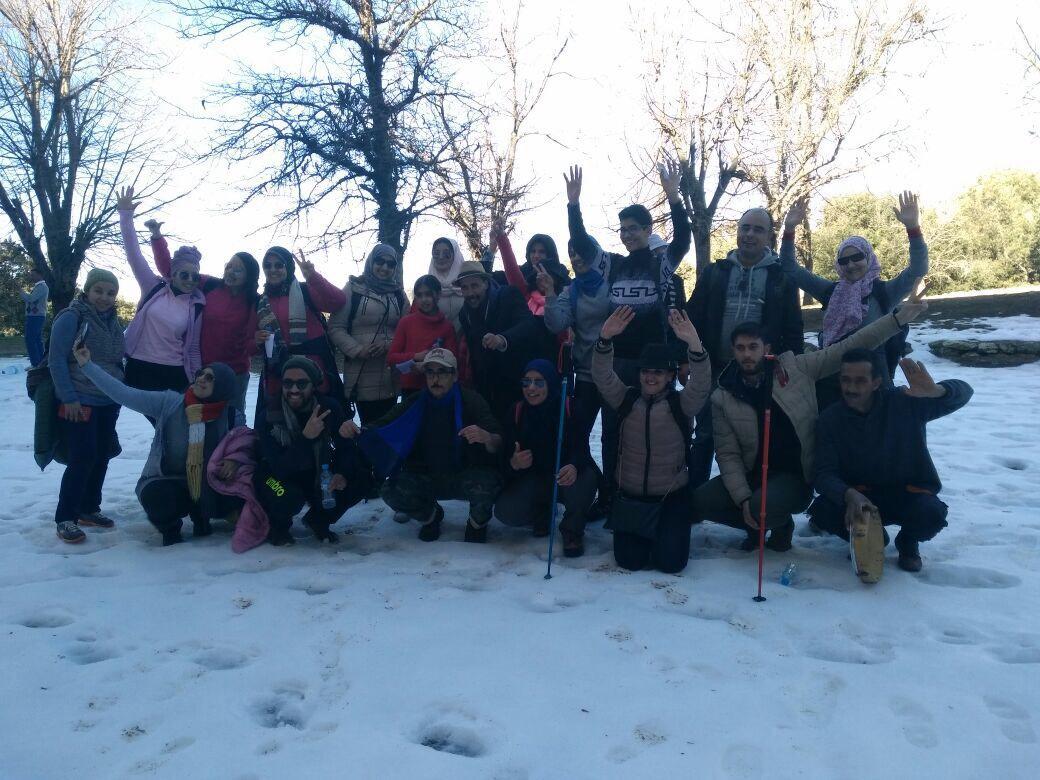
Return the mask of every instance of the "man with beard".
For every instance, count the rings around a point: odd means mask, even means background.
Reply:
[[[301,356],[292,356],[281,367],[281,408],[260,407],[258,411],[256,429],[259,439],[259,462],[254,475],[254,488],[270,522],[268,541],[275,546],[295,544],[290,532],[293,517],[306,505],[308,510],[302,521],[319,540],[335,543],[339,537],[329,529],[348,509],[364,498],[372,484],[371,474],[362,464],[355,443],[342,435],[347,419],[338,400],[317,393],[322,381],[322,371],[311,359]],[[331,476],[328,487],[335,502],[333,507],[324,507],[321,480],[325,468]]]
[[[456,281],[464,299],[464,305],[459,317],[468,346],[474,386],[500,421],[520,399],[519,382],[524,366],[533,357],[556,358],[555,354],[544,354],[549,343],[548,334],[540,318],[535,319],[518,288],[497,286],[479,261],[463,262]]]
[[[789,351],[797,355],[803,352],[803,323],[797,287],[785,274],[773,249],[776,236],[773,218],[765,208],[751,208],[742,215],[737,225],[737,247],[723,259],[711,264],[700,273],[686,309],[690,319],[701,335],[715,371],[715,379],[732,357],[731,334],[736,325],[748,322],[757,323],[765,340],[780,354]],[[711,414],[713,407],[709,403],[698,417],[691,466],[691,483],[701,485],[710,475],[713,449]]]
[[[420,523],[419,540],[434,541],[439,538],[444,514],[438,500],[461,500],[469,502],[469,516],[465,533],[465,542],[485,543],[494,501],[502,486],[497,454],[502,446],[501,427],[485,400],[476,392],[457,384],[457,360],[451,352],[440,347],[428,350],[421,366],[426,382],[425,389],[408,397],[370,427],[359,430],[351,421],[344,428],[344,435],[359,438],[359,445],[379,476],[389,475],[381,491],[382,498],[394,511]]]
[[[848,541],[850,528],[867,509],[879,513],[882,523],[902,527],[895,540],[900,568],[914,573],[922,569],[918,542],[930,540],[946,526],[947,506],[936,496],[942,486],[927,448],[925,428],[928,422],[956,411],[969,401],[974,391],[967,383],[957,380],[934,381],[922,364],[906,358],[899,363],[910,385],[906,388],[882,388],[885,376],[878,355],[858,348],[844,353],[840,373],[842,403],[833,404],[820,415],[816,433],[817,440],[814,485],[819,495],[808,512],[816,526]]]
[[[821,350],[800,355],[787,351],[772,359],[770,342],[762,327],[752,321],[734,327],[729,340],[734,358],[723,371],[711,399],[716,457],[722,474],[699,487],[695,495],[698,519],[723,523],[747,532],[741,547],[747,551],[757,548],[763,452],[762,431],[766,408],[772,409],[766,515],[766,527],[772,530],[767,546],[776,551],[790,550],[794,527],[792,514],[803,511],[810,502],[815,446],[815,425],[818,414],[815,381],[838,371],[843,353],[855,348],[874,348],[924,311],[927,305],[913,298],[894,313],[885,316],[841,342]]]

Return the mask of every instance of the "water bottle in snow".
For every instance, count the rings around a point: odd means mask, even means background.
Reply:
[[[19,367],[16,365],[7,365],[2,370],[2,375],[13,375],[19,373]]]
[[[797,575],[797,569],[795,563],[788,563],[783,570],[780,576],[780,583],[784,586],[791,586],[795,580]]]
[[[331,509],[335,507],[336,501],[330,488],[331,476],[328,465],[323,463],[320,483],[322,494],[322,506],[326,509]]]

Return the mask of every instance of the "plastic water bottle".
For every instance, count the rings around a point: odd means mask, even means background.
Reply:
[[[0,373],[4,375],[13,375],[18,374],[20,370],[17,365],[12,364],[4,367]]]
[[[331,478],[328,464],[323,464],[320,483],[322,494],[322,505],[324,509],[332,509],[336,506],[336,501],[330,488]]]
[[[780,576],[780,583],[784,586],[791,586],[797,577],[797,569],[795,563],[788,563],[783,570]]]

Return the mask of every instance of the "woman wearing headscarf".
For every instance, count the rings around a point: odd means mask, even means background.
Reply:
[[[459,316],[464,304],[461,292],[455,284],[463,262],[463,256],[458,244],[454,239],[442,237],[435,240],[432,247],[431,261],[428,273],[436,278],[441,285],[441,292],[438,303],[440,309],[452,324],[458,334],[461,328]]]
[[[258,333],[257,308],[260,265],[251,254],[243,251],[234,253],[225,265],[222,279],[201,273],[198,287],[205,296],[206,306],[202,313],[200,343],[201,359],[204,364],[219,362],[227,364],[236,374],[235,406],[245,412],[245,398],[249,382],[251,357],[266,338],[266,332]],[[172,259],[166,239],[161,232],[162,223],[153,219],[143,223],[150,230],[153,259],[160,274],[169,277],[172,269]]]
[[[547,234],[535,234],[528,241],[525,252],[525,263],[518,265],[508,236],[504,230],[493,229],[490,236],[490,249],[492,256],[497,248],[501,250],[505,276],[510,286],[517,287],[523,295],[532,313],[539,317],[543,315],[547,296],[560,294],[570,282],[570,274],[560,261],[555,241]]]
[[[568,406],[565,410],[560,470],[555,470],[560,417],[561,378],[550,361],[536,359],[527,364],[521,381],[523,398],[504,422],[504,451],[509,458],[505,486],[495,502],[494,513],[505,525],[518,526],[531,525],[535,537],[547,537],[551,520],[553,483],[558,483],[558,501],[564,505],[564,514],[560,524],[565,557],[580,557],[584,551],[583,537],[586,515],[596,491],[597,475],[589,450],[588,440],[578,428]]]
[[[268,415],[281,413],[281,367],[291,355],[302,355],[314,361],[322,370],[323,380],[318,392],[342,398],[343,388],[328,335],[324,314],[334,314],[344,307],[346,300],[344,292],[327,281],[300,252],[299,267],[305,281],[301,282],[296,279],[296,260],[288,250],[278,245],[267,250],[261,263],[266,283],[257,305],[259,327],[270,335],[269,343],[264,345],[265,359],[260,381],[260,403],[267,404]]]
[[[361,277],[352,276],[344,288],[346,303],[331,319],[329,334],[333,344],[344,354],[344,387],[347,401],[355,403],[363,425],[382,416],[396,403],[400,385],[386,359],[398,323],[407,311],[409,303],[401,282],[402,272],[396,251],[390,245],[378,244],[370,251]]]
[[[127,361],[125,375],[128,386],[146,390],[167,390],[184,391],[202,365],[200,345],[202,312],[206,303],[205,295],[198,289],[201,254],[194,246],[182,246],[173,254],[168,277],[159,276],[150,268],[141,251],[133,221],[136,205],[133,187],[121,189],[117,204],[122,238],[127,258],[141,291],[136,313],[125,331]]]
[[[918,198],[916,194],[906,191],[898,197],[898,206],[893,208],[894,217],[906,228],[909,245],[909,261],[907,267],[891,280],[882,280],[880,263],[870,241],[860,236],[851,236],[842,241],[837,250],[834,267],[839,279],[835,282],[814,274],[797,263],[795,248],[795,230],[806,217],[808,201],[802,198],[792,206],[785,219],[780,255],[781,267],[797,286],[819,300],[824,307],[823,323],[819,338],[820,347],[830,346],[895,309],[913,290],[915,284],[929,272],[928,248],[920,228]],[[891,383],[905,340],[905,331],[878,348],[877,353],[887,367],[887,384]],[[821,410],[838,398],[836,378],[817,383],[819,406]]]
[[[74,351],[75,358],[84,376],[112,401],[156,420],[155,431],[150,450],[136,488],[136,493],[150,521],[161,534],[163,547],[183,541],[181,534],[182,518],[191,517],[194,537],[211,534],[210,519],[234,516],[242,505],[242,499],[218,494],[210,488],[205,477],[208,460],[217,445],[236,424],[244,424],[244,416],[231,404],[236,389],[234,372],[226,364],[216,363],[200,367],[192,384],[182,393],[170,390],[148,391],[128,387],[92,361],[90,347],[84,346]],[[230,476],[238,466],[234,461],[228,461],[220,466]]]
[[[49,369],[59,403],[58,412],[66,450],[66,467],[62,477],[55,517],[57,537],[66,543],[79,543],[86,539],[80,526],[111,528],[115,522],[101,513],[102,490],[110,459],[114,455],[115,431],[120,407],[84,375],[73,355],[73,349],[79,337],[92,352],[100,370],[118,380],[124,377],[124,334],[115,309],[119,284],[115,275],[105,269],[93,268],[87,275],[83,290],[54,320],[50,336]]]

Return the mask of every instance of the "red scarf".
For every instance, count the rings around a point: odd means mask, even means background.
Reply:
[[[184,400],[185,407],[196,405],[202,406],[202,422],[207,423],[219,418],[226,408],[227,401],[212,402],[208,403],[197,399],[190,385],[185,393]]]

